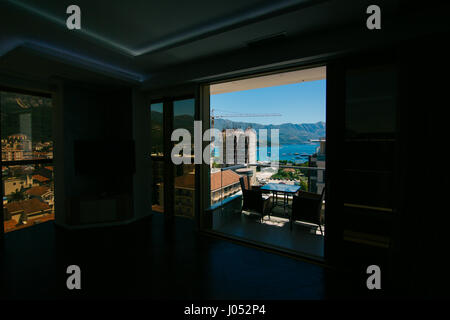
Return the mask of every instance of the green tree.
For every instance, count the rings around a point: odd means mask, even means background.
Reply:
[[[307,180],[303,178],[304,179],[300,179],[300,184],[301,188],[300,190],[304,191],[308,191],[308,182]]]
[[[9,199],[11,201],[20,201],[25,199],[25,195],[21,192],[19,191],[17,191],[10,194]]]

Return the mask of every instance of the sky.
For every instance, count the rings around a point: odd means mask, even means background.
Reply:
[[[210,100],[210,105],[212,109],[217,109],[215,115],[237,113],[278,113],[282,116],[262,117],[231,117],[227,119],[237,122],[248,122],[264,124],[303,123],[315,123],[321,121],[325,121],[326,95],[326,79],[293,84],[226,93],[211,95]]]

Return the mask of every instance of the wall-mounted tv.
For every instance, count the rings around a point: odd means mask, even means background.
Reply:
[[[74,142],[74,165],[76,175],[131,175],[135,173],[135,145],[133,140],[78,140]]]

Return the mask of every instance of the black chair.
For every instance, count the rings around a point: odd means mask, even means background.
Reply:
[[[325,192],[325,187],[321,194],[317,194],[308,192],[299,191],[298,194],[293,196],[292,211],[290,219],[290,229],[292,230],[293,223],[297,220],[315,224],[319,226],[322,235],[323,235],[321,214],[321,210]]]
[[[243,190],[247,190],[251,189],[250,180],[249,182],[249,177],[247,176],[241,176],[239,179],[242,191]]]
[[[270,197],[265,196],[261,190],[257,188],[253,189],[245,188],[251,184],[245,183],[244,177],[241,177],[240,180],[242,190],[243,198],[243,204],[242,209],[245,210],[254,211],[260,214],[261,216],[260,220],[262,221],[263,217],[267,214],[269,214],[269,219],[272,206]]]

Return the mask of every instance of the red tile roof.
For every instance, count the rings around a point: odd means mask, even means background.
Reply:
[[[226,170],[221,172],[220,171],[212,173],[210,176],[211,180],[211,192],[221,188],[238,183],[240,176],[231,170]],[[175,178],[175,187],[178,188],[195,189],[195,174],[185,174],[187,175],[180,176]]]
[[[37,186],[31,188],[24,192],[27,194],[31,196],[41,196],[50,191],[50,188],[45,186]]]
[[[45,177],[41,175],[33,175],[33,180],[38,180],[40,182],[46,182],[50,180],[50,179]]]
[[[54,220],[54,213],[49,213],[44,216],[34,217],[30,217],[27,224],[18,224],[14,219],[8,220],[4,222],[4,233],[25,228],[33,226],[38,220],[40,223],[52,220]]]
[[[16,214],[22,212],[29,214],[36,213],[42,211],[48,210],[51,208],[50,207],[47,203],[43,202],[36,198],[34,198],[29,200],[15,201],[11,202],[4,205],[5,209],[7,209],[10,214]]]
[[[240,175],[236,174],[234,171],[230,170],[227,170],[223,171],[219,171],[211,174],[211,191],[214,191],[234,184],[239,183],[239,181]]]

